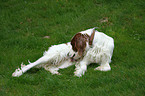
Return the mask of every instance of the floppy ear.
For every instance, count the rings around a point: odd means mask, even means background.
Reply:
[[[82,58],[84,50],[83,49],[79,49],[78,52],[79,56],[81,56]]]
[[[78,45],[76,46],[80,46],[78,48],[78,52],[79,56],[83,56],[84,50],[85,52],[86,43],[82,37],[79,37],[82,39],[77,43]]]
[[[76,38],[73,38],[71,41],[72,49],[76,52],[77,52],[76,43]]]
[[[71,42],[72,48],[75,52],[79,51],[77,49],[77,44],[79,39],[81,35],[82,34],[78,33],[72,38]]]
[[[95,32],[95,28],[94,28],[92,33],[89,39],[89,45],[91,46],[94,38]]]

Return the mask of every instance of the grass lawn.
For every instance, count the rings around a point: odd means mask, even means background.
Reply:
[[[0,0],[0,96],[145,96],[145,0]],[[99,64],[88,66],[88,69],[84,76],[80,78],[74,76],[74,70],[75,66],[72,66],[66,69],[60,70],[61,75],[59,76],[51,74],[43,69],[38,70],[33,68],[20,77],[16,78],[12,77],[12,74],[19,65],[23,62],[26,64],[28,59],[33,62],[43,55],[43,52],[49,48],[52,45],[69,42],[74,34],[80,31],[97,26],[99,31],[101,31],[114,38],[115,43],[115,47],[111,65],[112,70],[107,72],[94,71],[94,68]],[[42,38],[45,36],[50,36],[50,39]]]

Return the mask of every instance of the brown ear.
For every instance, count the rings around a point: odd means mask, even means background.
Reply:
[[[78,50],[77,45],[78,41],[81,35],[82,34],[78,33],[72,38],[71,42],[72,48],[76,53],[78,51],[77,48]]]
[[[79,55],[82,56],[86,46],[86,42],[89,40],[89,36],[85,34],[78,33],[72,38],[71,42],[72,48],[76,53],[77,51]]]
[[[71,41],[72,49],[76,52],[77,52],[76,43],[76,38],[73,38]]]
[[[79,49],[78,52],[79,56],[81,56],[82,58],[84,50],[83,49]]]
[[[89,45],[91,46],[94,38],[95,32],[95,28],[94,28],[92,33],[89,39]]]
[[[80,42],[76,43],[79,44],[76,46],[80,46],[78,48],[78,52],[79,56],[83,56],[83,54],[85,50],[86,44],[86,40],[85,42],[84,38],[80,37],[82,39],[78,41]]]

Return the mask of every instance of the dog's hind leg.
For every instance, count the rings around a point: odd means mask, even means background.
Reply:
[[[44,69],[52,73],[53,74],[60,75],[62,75],[58,72],[59,68],[55,66],[51,66],[47,67],[44,67]]]
[[[93,70],[105,71],[107,71],[111,70],[111,68],[109,64],[110,63],[106,63],[102,64]]]
[[[42,66],[44,69],[52,73],[52,74],[61,75],[58,71],[59,69],[63,69],[68,67],[74,64],[69,60],[65,60],[61,62],[57,65],[50,64],[52,65],[48,64],[46,64]]]
[[[74,63],[69,60],[65,60],[67,61],[61,62],[63,63],[59,65],[61,66],[57,66],[61,69],[63,69],[73,65]]]
[[[109,56],[105,54],[104,54],[100,56],[101,58],[100,66],[99,66],[93,70],[105,71],[107,71],[111,70],[111,68],[109,64],[111,61],[111,56]]]
[[[20,76],[27,71],[33,67],[38,65],[41,64],[45,64],[50,60],[54,57],[53,56],[49,56],[45,55],[36,61],[32,63],[28,61],[29,63],[29,64],[25,66],[23,65],[21,65],[21,70],[20,68],[16,69],[14,73],[11,75],[14,77],[19,77]]]

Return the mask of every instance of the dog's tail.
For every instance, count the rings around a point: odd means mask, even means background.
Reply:
[[[98,27],[94,27],[90,37],[89,40],[89,45],[92,46],[93,41],[95,33],[95,29],[99,28]]]

